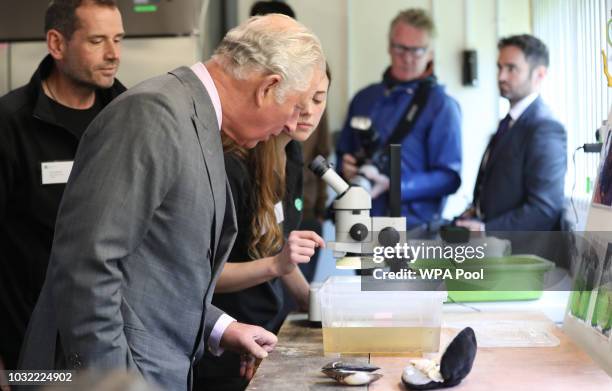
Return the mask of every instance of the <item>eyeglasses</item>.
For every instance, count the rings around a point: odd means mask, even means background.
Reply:
[[[415,58],[419,58],[423,56],[427,51],[429,47],[418,47],[406,46],[399,44],[395,43],[391,43],[390,46],[392,53],[398,55],[402,56],[407,54]]]

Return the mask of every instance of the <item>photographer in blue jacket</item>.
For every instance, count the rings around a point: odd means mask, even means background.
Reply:
[[[434,25],[429,15],[421,9],[408,9],[399,13],[391,23],[389,37],[389,50],[391,65],[384,73],[382,82],[371,85],[358,92],[350,104],[348,115],[337,145],[338,168],[345,178],[354,183],[366,182],[373,200],[372,216],[388,215],[388,196],[389,178],[386,147],[390,144],[401,144],[401,187],[402,215],[407,218],[407,228],[413,228],[439,219],[447,196],[455,192],[460,187],[461,151],[461,115],[458,103],[444,92],[444,87],[438,84],[432,70]]]

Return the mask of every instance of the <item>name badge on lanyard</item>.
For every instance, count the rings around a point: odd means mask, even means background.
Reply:
[[[275,204],[274,209],[277,223],[280,224],[284,221],[284,214],[282,201]]]
[[[41,170],[42,176],[41,180],[43,185],[54,184],[63,184],[67,183],[73,164],[73,161],[57,161],[53,162],[41,162]]]

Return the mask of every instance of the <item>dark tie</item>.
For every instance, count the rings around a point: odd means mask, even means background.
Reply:
[[[488,149],[489,153],[489,157],[488,161],[491,161],[491,156],[496,146],[503,137],[507,132],[510,126],[512,119],[509,113],[499,124],[497,131],[493,137],[491,141],[490,145]]]
[[[474,189],[473,200],[473,204],[479,212],[480,191],[481,192],[483,178],[487,167],[492,158],[494,151],[495,147],[506,133],[510,127],[512,119],[509,113],[500,122],[497,131],[491,140],[486,150],[480,165],[479,172],[477,178],[477,182]]]

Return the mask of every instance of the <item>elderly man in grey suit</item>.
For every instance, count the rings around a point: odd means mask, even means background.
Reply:
[[[167,74],[141,83],[112,103],[94,120],[83,136],[59,211],[51,258],[44,286],[29,326],[21,359],[22,369],[133,369],[165,390],[190,390],[192,368],[207,348],[215,355],[227,349],[262,358],[275,346],[276,337],[259,327],[238,323],[210,304],[215,283],[235,237],[236,229],[235,217],[225,173],[220,128],[241,145],[251,147],[274,134],[295,129],[301,106],[311,98],[324,70],[325,59],[318,38],[293,19],[278,14],[251,19],[228,33],[210,61],[174,70]]]

